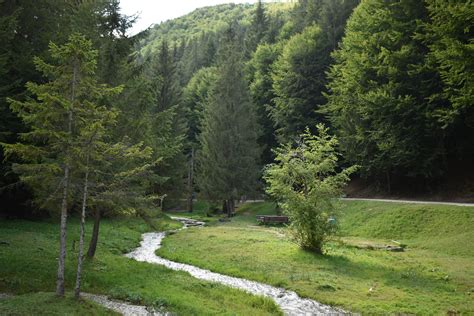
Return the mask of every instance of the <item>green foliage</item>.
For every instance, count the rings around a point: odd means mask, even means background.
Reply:
[[[334,136],[328,135],[328,129],[321,125],[317,125],[318,135],[312,135],[308,129],[302,136],[296,147],[289,144],[280,147],[276,152],[275,164],[270,165],[266,170],[265,179],[268,184],[267,191],[279,204],[290,219],[290,231],[293,238],[302,248],[321,253],[326,240],[335,233],[336,225],[330,220],[335,214],[335,201],[341,194],[341,189],[349,179],[349,175],[355,171],[355,167],[348,168],[340,172],[336,172],[338,157],[336,152],[337,140]]]
[[[168,143],[166,151],[168,155],[162,155],[161,163],[157,166],[156,173],[167,179],[162,183],[156,183],[154,190],[167,195],[175,199],[180,198],[184,189],[184,180],[186,173],[186,159],[184,155],[184,140],[187,128],[183,109],[180,104],[181,100],[181,91],[178,84],[175,61],[166,41],[161,42],[161,48],[155,59],[151,61],[152,66],[150,76],[151,83],[154,89],[154,105],[153,112],[157,119],[159,116],[169,117],[168,121],[165,120],[158,125],[156,121],[152,122],[154,138],[162,137],[167,134]],[[163,133],[163,126],[169,124],[166,129],[166,133]],[[165,147],[155,140],[157,146]]]
[[[183,100],[182,106],[186,113],[188,125],[188,135],[187,139],[192,143],[196,143],[198,134],[199,134],[201,129],[200,124],[205,106],[208,102],[211,88],[216,80],[217,74],[217,69],[214,67],[210,67],[201,69],[195,73],[183,91]]]
[[[329,43],[329,47],[328,53],[336,49],[345,31],[346,22],[354,9],[359,4],[360,0],[323,0],[320,9],[320,15],[318,19],[318,24],[327,38]]]
[[[201,149],[198,155],[198,183],[201,190],[206,196],[212,199],[237,199],[242,195],[249,194],[255,189],[258,176],[258,160],[260,152],[257,143],[259,129],[254,109],[251,102],[247,84],[244,78],[243,66],[235,38],[231,29],[226,43],[221,49],[217,78],[212,86],[208,102],[205,106],[201,125],[202,131],[199,137]]]
[[[274,315],[280,313],[277,306],[269,299],[256,296],[218,284],[199,280],[184,272],[177,272],[161,266],[140,262],[127,258],[122,254],[139,246],[142,233],[152,230],[143,220],[135,217],[121,217],[113,219],[104,219],[101,225],[101,238],[95,260],[85,262],[84,269],[83,288],[85,292],[106,295],[119,295],[124,298],[128,296],[133,299],[141,298],[141,302],[148,307],[166,301],[166,311],[174,314],[191,315],[216,314],[223,315]],[[57,223],[49,221],[8,221],[0,220],[0,240],[8,242],[9,246],[2,244],[0,250],[1,271],[0,276],[0,292],[33,296],[32,292],[51,292],[54,288],[54,280],[57,251]],[[66,264],[66,284],[68,292],[73,289],[76,266],[76,251],[71,251]],[[26,304],[29,300],[20,296],[11,303],[0,301],[0,314],[10,314],[2,309],[6,305],[9,312],[13,306],[23,303],[22,306],[17,306],[18,310],[32,310],[32,314],[37,314],[33,306]],[[79,220],[73,219],[69,222],[68,250],[78,236]],[[157,220],[158,227],[174,229],[181,225],[164,217]],[[52,313],[59,304],[61,308],[67,305],[71,308],[81,308],[78,303],[73,304],[67,299],[58,304],[52,302],[51,306]],[[92,225],[86,223],[86,240],[89,241]],[[41,302],[43,297],[40,293],[39,297],[32,297],[31,301]],[[81,309],[83,315],[92,313]]]
[[[445,2],[432,0],[427,2],[427,7],[430,17],[429,21],[425,22],[423,31],[417,35],[429,48],[426,58],[426,67],[436,74],[435,78],[437,86],[429,91],[428,98],[433,109],[430,113],[430,118],[435,126],[441,127],[446,134],[445,149],[449,166],[458,166],[465,171],[472,164],[474,135],[474,89],[473,34],[472,28],[474,16],[474,6],[472,1],[453,1]]]
[[[471,117],[467,119],[472,121],[474,112],[471,110],[474,99],[474,62],[472,57],[474,53],[473,41],[474,5],[471,1],[451,1],[447,2],[436,0],[430,0],[428,3],[428,9],[430,16],[430,22],[426,24],[427,34],[427,40],[430,49],[429,58],[433,59],[445,87],[442,92],[439,91],[434,95],[450,101],[450,107],[440,108],[436,114],[439,118],[440,122],[445,126],[450,124],[460,116],[469,115]]]
[[[273,66],[273,89],[276,96],[274,100],[275,106],[270,109],[272,118],[276,127],[280,142],[287,142],[301,133],[307,127],[313,126],[317,123],[323,121],[322,115],[316,113],[317,108],[326,102],[323,96],[325,89],[326,80],[325,71],[329,64],[329,56],[327,52],[328,41],[318,26],[312,26],[307,28],[300,34],[295,35],[285,43],[282,53]]]
[[[96,60],[97,52],[92,49],[92,43],[80,35],[76,34],[70,37],[70,41],[61,47],[50,43],[50,52],[55,64],[48,64],[39,58],[35,59],[36,68],[51,80],[44,84],[28,83],[27,87],[30,93],[35,95],[36,99],[31,98],[24,102],[10,100],[12,109],[31,130],[20,134],[20,141],[15,144],[3,144],[7,157],[14,156],[18,157],[23,161],[14,166],[14,170],[20,174],[21,180],[29,185],[35,193],[38,204],[53,209],[57,209],[56,193],[67,179],[63,178],[64,170],[73,166],[79,168],[85,161],[83,154],[93,139],[103,138],[107,124],[113,121],[116,115],[103,106],[99,106],[96,102],[108,95],[118,94],[122,88],[110,88],[97,84],[94,75],[96,67]]]
[[[334,53],[335,63],[331,68],[329,87],[330,91],[328,108],[332,123],[339,137],[346,160],[359,164],[363,175],[379,177],[392,174],[430,177],[438,175],[442,170],[442,163],[444,134],[430,119],[431,113],[435,110],[427,99],[429,92],[437,86],[433,80],[434,74],[424,67],[424,54],[427,48],[414,36],[420,29],[421,22],[427,20],[427,13],[422,2],[406,1],[394,3],[378,0],[369,0],[361,3],[349,20],[341,49]]]
[[[246,54],[249,56],[256,50],[257,46],[265,40],[268,27],[268,20],[266,15],[265,8],[261,0],[258,0],[251,22],[249,29],[246,35],[245,48]]]
[[[157,252],[162,256],[172,260],[190,264],[221,273],[253,280],[290,289],[302,296],[327,304],[340,307],[349,312],[373,315],[386,314],[412,314],[435,315],[455,311],[461,314],[471,314],[474,309],[472,294],[474,252],[468,241],[474,239],[474,232],[471,228],[474,220],[473,208],[441,205],[428,205],[363,201],[342,201],[340,211],[340,237],[338,242],[329,242],[326,248],[327,254],[323,256],[303,250],[283,236],[286,228],[269,228],[258,226],[255,216],[259,214],[276,214],[275,204],[271,203],[249,203],[240,206],[236,216],[229,223],[222,223],[202,229],[192,229],[181,231],[164,239],[162,248]],[[382,245],[393,244],[392,239],[408,245],[406,251],[397,253],[380,250],[372,250],[362,247],[366,245]]]
[[[148,37],[140,42],[141,52],[145,57],[152,55],[159,49],[159,44],[164,37],[168,39],[172,45],[174,42],[181,43],[185,43],[191,40],[199,37],[204,33],[219,33],[225,31],[229,24],[238,21],[241,25],[246,27],[250,25],[255,6],[250,4],[224,4],[215,6],[197,9],[189,14],[179,18],[164,22],[152,28]],[[275,16],[282,12],[286,12],[290,6],[283,3],[270,3],[263,6],[267,11],[269,16]]]
[[[274,100],[275,96],[272,86],[273,82],[272,77],[272,65],[280,55],[282,46],[279,42],[278,44],[262,44],[258,46],[251,59],[247,64],[247,73],[249,73],[250,81],[249,87],[253,103],[258,115],[258,120],[262,128],[262,133],[259,139],[259,145],[263,148],[262,159],[263,163],[269,163],[273,160],[271,151],[277,144],[275,134],[275,130],[273,122],[270,116],[271,111],[275,106]]]
[[[78,301],[72,297],[58,298],[54,293],[41,292],[36,293],[25,294],[6,299],[0,299],[0,313],[4,315],[54,315],[58,316],[63,315],[79,316],[87,314],[88,315],[120,315],[95,303],[85,300]]]

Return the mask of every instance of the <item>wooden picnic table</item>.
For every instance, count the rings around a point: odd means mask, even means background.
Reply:
[[[258,222],[266,224],[269,223],[288,223],[289,221],[289,220],[288,216],[274,215],[257,215],[256,217]]]

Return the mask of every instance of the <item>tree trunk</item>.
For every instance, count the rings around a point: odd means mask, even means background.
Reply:
[[[188,201],[187,206],[188,212],[193,212],[193,183],[194,163],[194,148],[192,148],[190,161],[188,173],[188,184],[187,182],[188,188]]]
[[[95,254],[97,246],[99,234],[99,229],[101,217],[101,213],[99,209],[95,209],[95,216],[93,230],[91,239],[88,250],[87,255],[88,258],[93,258]]]
[[[228,199],[226,204],[227,213],[228,217],[232,217],[234,213],[235,208],[235,204],[234,199]]]
[[[223,214],[228,214],[228,205],[227,200],[223,200],[223,204],[222,209]]]
[[[67,200],[68,198],[70,165],[68,161],[69,145],[67,145],[65,149],[66,155],[66,162],[64,170],[64,181],[62,202],[61,211],[60,236],[60,245],[58,265],[57,278],[56,295],[63,297],[65,290],[64,279],[65,268],[66,248],[67,219],[68,205]],[[73,109],[75,98],[75,94],[78,66],[77,61],[75,61],[73,68],[73,76],[71,84],[71,98],[70,96],[71,105],[68,112],[68,137],[71,137],[73,120]]]
[[[388,194],[391,195],[391,183],[390,172],[388,171],[386,171],[386,176],[387,186]]]
[[[86,166],[86,170],[84,182],[83,194],[82,209],[81,213],[80,230],[80,236],[79,245],[78,258],[77,273],[76,277],[75,294],[75,298],[78,299],[80,298],[80,291],[81,279],[83,259],[84,240],[85,230],[85,225],[86,209],[88,192],[89,162],[89,156],[87,156]]]
[[[69,181],[69,167],[70,166],[66,165],[64,171],[64,176],[63,193],[61,210],[60,233],[60,244],[59,255],[57,276],[56,295],[60,296],[64,296],[65,291],[64,280],[65,267],[66,247],[67,220],[68,197]]]

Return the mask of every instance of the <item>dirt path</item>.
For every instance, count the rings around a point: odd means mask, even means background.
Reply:
[[[389,199],[384,199],[364,198],[341,198],[341,200],[350,201],[372,201],[385,202],[396,203],[419,204],[433,204],[457,206],[461,206],[474,207],[474,203],[470,203],[450,202],[426,201],[417,200]],[[249,201],[245,201],[245,203],[258,203],[265,202],[265,200],[247,200]]]
[[[446,202],[428,201],[410,200],[406,200],[384,199],[380,199],[358,198],[344,198],[340,200],[347,201],[371,201],[384,202],[397,203],[418,204],[448,205],[453,206],[461,206],[474,207],[474,203],[468,203]]]
[[[190,265],[176,262],[162,258],[156,255],[155,251],[161,247],[161,243],[167,234],[162,233],[146,233],[142,235],[143,239],[139,248],[128,254],[126,256],[138,261],[161,265],[165,266],[173,270],[184,271],[199,279],[218,283],[235,288],[243,290],[249,293],[268,297],[274,300],[276,304],[280,306],[281,310],[287,315],[341,315],[347,313],[342,310],[319,303],[313,300],[301,298],[294,292],[257,282],[216,273]],[[205,223],[183,218],[173,218],[185,224],[184,228],[191,226],[203,226]]]

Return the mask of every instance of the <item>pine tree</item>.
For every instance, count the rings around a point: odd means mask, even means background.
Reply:
[[[7,101],[7,97],[24,100],[27,95],[25,85],[27,81],[38,82],[42,80],[41,75],[37,72],[33,63],[33,56],[46,57],[49,41],[62,42],[66,39],[68,13],[65,9],[66,5],[55,0],[24,0],[20,1],[0,0],[0,64],[4,63],[0,68],[0,141],[9,143],[16,142],[17,133],[25,131],[26,127],[18,117],[11,110]],[[31,192],[24,184],[20,182],[17,176],[12,170],[13,159],[6,160],[2,149],[0,149],[0,195],[0,202],[3,206],[4,211],[12,210],[17,215],[31,213],[34,207],[27,200],[31,200]]]
[[[167,116],[171,119],[168,128],[169,138],[174,141],[167,150],[169,156],[163,158],[161,165],[157,169],[157,173],[169,179],[165,182],[157,185],[155,190],[168,195],[168,200],[176,200],[180,198],[184,190],[185,180],[187,174],[186,169],[186,157],[184,153],[184,140],[186,133],[186,124],[185,115],[181,103],[181,95],[178,83],[176,77],[176,66],[166,41],[162,41],[161,48],[155,63],[152,75],[156,88],[155,97],[155,115],[160,116]],[[157,121],[153,123],[156,135],[162,135],[163,131],[157,116]]]
[[[185,112],[188,129],[187,132],[187,145],[186,151],[189,152],[188,157],[188,178],[187,182],[188,204],[188,211],[192,212],[193,206],[195,179],[194,180],[195,166],[195,153],[198,147],[198,140],[197,138],[201,130],[200,121],[202,120],[204,105],[208,102],[210,91],[216,79],[216,74],[217,72],[215,67],[208,68],[203,68],[196,72],[183,91],[183,102],[182,107]]]
[[[264,41],[267,34],[268,26],[268,21],[264,7],[261,0],[258,0],[250,28],[246,37],[246,53],[247,57],[250,57],[252,53],[256,50],[257,46]]]
[[[80,218],[80,234],[78,252],[78,259],[75,290],[75,298],[79,300],[81,284],[84,246],[86,210],[91,196],[91,185],[93,181],[99,174],[103,175],[103,170],[100,170],[106,158],[108,144],[106,140],[110,140],[112,128],[116,121],[117,113],[114,109],[109,109],[105,106],[85,100],[81,104],[80,108],[75,110],[75,115],[82,118],[82,123],[76,137],[77,139],[74,154],[76,161],[77,169],[76,174],[83,174],[81,207]],[[122,89],[122,87],[112,89],[108,89],[104,86],[100,86],[96,84],[97,88],[93,92],[97,93],[94,98],[101,98],[118,94]]]
[[[226,207],[229,214],[234,212],[234,200],[240,198],[241,195],[249,194],[255,189],[258,176],[258,159],[260,152],[257,142],[260,129],[258,125],[255,111],[251,103],[247,84],[244,78],[243,67],[234,32],[230,29],[227,35],[226,42],[221,47],[219,54],[219,62],[217,79],[211,90],[209,101],[205,106],[202,124],[202,131],[199,137],[201,148],[198,159],[198,185],[205,196],[213,200],[225,200]]]
[[[20,174],[20,179],[29,185],[35,193],[36,200],[39,205],[61,211],[60,242],[56,295],[64,296],[64,269],[66,253],[66,227],[69,205],[72,199],[71,190],[74,181],[73,174],[78,163],[76,155],[78,150],[82,145],[79,136],[90,122],[89,114],[87,108],[94,107],[93,102],[105,95],[118,92],[98,85],[94,79],[97,51],[92,50],[92,43],[79,34],[70,35],[69,42],[62,46],[50,43],[50,54],[55,63],[50,65],[39,58],[35,59],[36,68],[46,77],[51,79],[48,83],[39,85],[31,82],[27,84],[29,92],[37,97],[23,102],[11,100],[11,108],[31,130],[20,135],[20,141],[15,144],[4,144],[5,153],[9,156],[15,155],[21,158],[23,162],[15,165],[15,171]]]
[[[321,28],[324,34],[327,36],[329,45],[329,53],[337,48],[338,44],[342,38],[345,28],[347,19],[348,19],[355,7],[359,4],[360,0],[324,0],[321,4],[320,15],[318,20],[318,24]]]
[[[326,103],[324,96],[326,80],[326,72],[330,60],[327,49],[328,43],[326,37],[319,27],[312,26],[305,29],[303,33],[293,36],[284,46],[282,53],[273,66],[274,71],[273,78],[273,89],[276,96],[274,100],[275,106],[271,108],[271,115],[275,125],[280,142],[286,142],[297,136],[304,131],[306,127],[315,126],[315,122],[324,122],[324,117],[316,112],[320,106]]]
[[[437,91],[431,98],[448,100],[451,106],[438,109],[437,116],[441,124],[448,125],[463,116],[466,121],[474,119],[472,108],[474,97],[474,61],[472,57],[473,50],[472,45],[474,10],[474,5],[468,1],[452,1],[448,3],[436,0],[429,0],[428,9],[431,19],[426,25],[425,42],[429,45],[430,51],[428,55],[429,61],[439,74],[444,86],[443,91]]]
[[[273,64],[281,54],[282,46],[280,43],[272,45],[266,44],[262,44],[258,46],[250,61],[248,62],[247,67],[251,77],[250,84],[250,91],[255,109],[258,115],[258,121],[262,128],[262,132],[259,138],[259,144],[263,150],[262,153],[262,162],[265,164],[271,163],[273,159],[272,148],[276,148],[277,144],[274,125],[270,115],[271,112],[275,107],[274,99],[276,98],[273,88],[272,69]]]
[[[156,100],[157,104],[156,111],[161,112],[169,109],[178,104],[179,100],[179,94],[180,94],[176,79],[176,69],[172,53],[170,52],[168,44],[166,40],[163,40],[161,44],[160,50],[156,59],[154,62],[153,74],[152,75],[156,85]]]
[[[391,190],[391,175],[432,177],[438,175],[442,169],[444,133],[430,121],[430,113],[433,109],[428,100],[429,91],[436,89],[435,74],[424,67],[424,61],[427,48],[415,35],[421,31],[422,22],[427,20],[427,12],[423,2],[405,0],[394,3],[378,0],[367,0],[359,5],[349,20],[341,49],[334,54],[335,62],[330,71],[330,82],[328,86],[330,91],[328,110],[334,127],[338,133],[341,145],[348,160],[361,166],[362,176],[372,176],[387,182],[386,189]]]

